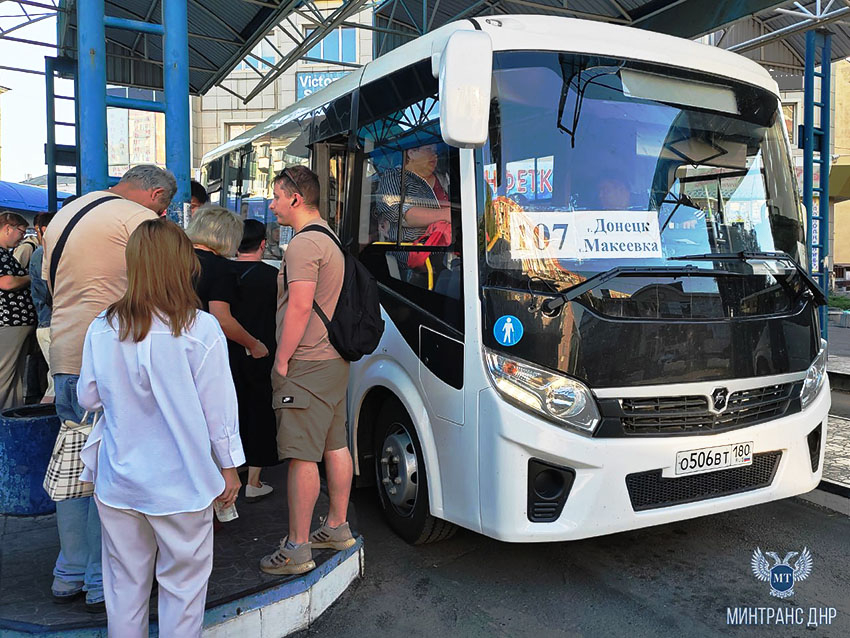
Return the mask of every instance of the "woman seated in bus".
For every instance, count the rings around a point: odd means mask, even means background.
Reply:
[[[446,176],[437,174],[438,153],[435,143],[403,151],[403,168],[387,170],[380,176],[373,213],[377,219],[379,234],[383,240],[396,241],[401,227],[401,242],[411,243],[436,230],[432,225],[441,222],[448,226],[447,236],[451,236],[451,213],[448,192],[449,185]],[[402,199],[402,182],[404,182],[404,196]]]
[[[243,235],[243,221],[229,210],[216,206],[207,206],[198,209],[190,222],[186,232],[192,242],[201,265],[201,271],[195,285],[202,309],[215,316],[227,338],[248,350],[253,358],[262,358],[268,356],[269,352],[265,344],[254,335],[250,334],[232,315],[231,306],[236,295],[236,274],[230,259],[235,255]]]

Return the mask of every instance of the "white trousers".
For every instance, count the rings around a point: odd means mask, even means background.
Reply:
[[[55,397],[54,383],[52,373],[49,368],[49,350],[51,342],[50,333],[50,326],[45,327],[40,327],[36,329],[36,334],[37,342],[48,366],[47,378],[48,382],[48,386],[45,393],[45,397]]]
[[[161,516],[149,516],[133,510],[118,509],[105,505],[95,497],[102,525],[102,549],[103,579],[109,638],[148,638],[149,601],[154,571],[159,585],[158,599],[159,633],[160,638],[192,638],[201,636],[208,581],[213,565],[213,506],[201,511]]]

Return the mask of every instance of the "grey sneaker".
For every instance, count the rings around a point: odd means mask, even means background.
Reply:
[[[260,568],[263,572],[276,575],[295,574],[301,574],[314,569],[316,565],[312,558],[311,546],[309,542],[298,545],[293,548],[286,548],[287,537],[281,540],[278,550],[273,553],[262,558],[260,562]]]
[[[348,521],[335,528],[327,525],[326,522],[327,518],[320,518],[321,526],[310,535],[310,541],[312,548],[319,549],[328,548],[338,550],[343,550],[352,547],[356,542],[351,533]]]

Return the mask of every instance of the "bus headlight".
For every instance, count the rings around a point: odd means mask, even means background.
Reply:
[[[826,377],[827,359],[827,342],[821,338],[821,348],[817,356],[812,364],[807,371],[800,397],[801,405],[801,409],[805,409],[815,398],[818,394],[823,386]]]
[[[527,362],[516,360],[485,348],[485,356],[489,373],[497,390],[505,397],[515,403],[519,403],[550,419],[586,434],[592,433],[600,422],[600,416],[594,399],[589,389],[582,383],[559,374],[548,371]]]

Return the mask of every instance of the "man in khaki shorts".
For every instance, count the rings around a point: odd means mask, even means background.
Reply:
[[[299,574],[313,569],[312,548],[345,549],[355,544],[347,522],[347,510],[353,471],[352,459],[347,446],[346,423],[346,393],[350,366],[331,345],[323,322],[313,309],[314,300],[328,317],[332,317],[341,291],[344,273],[344,257],[332,238],[321,232],[305,230],[309,225],[329,228],[318,212],[319,184],[316,174],[301,165],[280,172],[274,180],[274,198],[270,208],[280,225],[292,227],[295,234],[283,257],[279,282],[277,320],[278,345],[272,377],[273,403],[277,420],[278,458],[289,459],[288,484],[289,536],[282,540],[278,549],[260,561],[261,571],[274,574]],[[311,534],[310,525],[320,486],[317,463],[324,458],[330,501],[329,514],[320,527]]]

